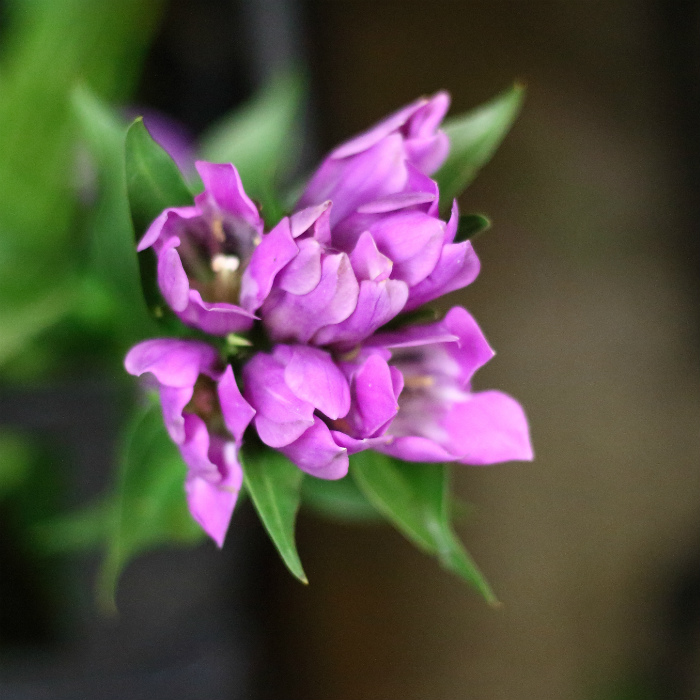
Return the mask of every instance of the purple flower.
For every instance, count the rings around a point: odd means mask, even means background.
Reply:
[[[455,203],[448,223],[440,219],[438,185],[427,176],[443,161],[449,146],[446,135],[437,128],[450,102],[445,92],[431,98],[419,100],[332,152],[311,179],[300,201],[301,210],[279,225],[290,229],[301,250],[281,271],[259,312],[272,340],[346,348],[360,342],[403,310],[407,312],[437,297],[471,283],[479,273],[479,262],[469,242],[454,243],[459,216]]]
[[[205,186],[204,192],[196,197],[194,206],[166,209],[151,225],[138,245],[139,252],[152,246],[157,256],[157,273],[160,290],[168,304],[183,322],[214,335],[224,335],[249,330],[255,319],[251,302],[268,283],[267,275],[273,274],[298,252],[292,240],[263,240],[263,223],[256,207],[244,192],[239,175],[233,165],[208,163],[199,161],[196,166]],[[254,262],[253,258],[261,255],[269,259],[264,263]]]
[[[448,154],[449,142],[446,135],[438,128],[451,102],[448,93],[441,92],[430,98],[422,98],[394,113],[365,132],[338,147],[329,154],[312,177],[300,199],[299,206],[306,207],[330,200],[335,204],[330,223],[333,227],[362,206],[406,191],[411,192],[410,180],[413,170],[428,175],[437,170]]]
[[[330,216],[332,209],[331,202],[326,203],[305,209],[281,221],[268,236],[293,241],[299,251],[277,274],[255,303],[254,308],[263,299],[259,312],[270,338],[275,342],[294,342],[318,345],[352,345],[361,341],[398,314],[408,299],[408,286],[402,280],[390,279],[393,263],[381,254],[369,233],[359,237],[352,250],[345,252],[331,246]]]
[[[399,412],[385,434],[391,439],[375,448],[403,460],[431,462],[452,461],[475,465],[483,465],[512,460],[528,461],[533,459],[528,424],[522,407],[511,397],[499,391],[472,392],[471,378],[494,354],[474,319],[462,307],[453,307],[441,322],[376,335],[369,341],[377,348],[391,351],[391,366],[401,372],[404,388],[399,399]]]
[[[193,517],[218,545],[222,545],[242,482],[242,471],[238,458],[244,432],[255,412],[240,394],[230,365],[220,371],[218,354],[213,347],[198,341],[167,339],[154,339],[140,343],[131,349],[125,359],[125,368],[134,375],[150,374],[159,391],[165,425],[171,438],[178,446],[188,468],[185,486],[189,508]]]
[[[408,461],[457,461],[469,464],[490,464],[504,461],[533,459],[527,422],[523,410],[515,400],[498,391],[471,392],[471,375],[494,355],[473,318],[462,308],[454,307],[441,322],[372,336],[363,347],[334,357],[321,349],[304,346],[277,345],[271,354],[258,353],[243,367],[244,397],[256,411],[254,425],[263,443],[282,452],[303,470],[317,477],[332,479],[346,475],[349,454],[371,448]]]

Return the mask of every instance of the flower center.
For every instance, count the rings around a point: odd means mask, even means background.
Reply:
[[[218,213],[213,216],[205,215],[184,221],[183,230],[179,233],[180,243],[178,250],[191,287],[199,291],[204,301],[212,303],[223,302],[234,304],[238,303],[242,275],[260,239],[258,231],[247,222],[237,217],[229,216]]]
[[[211,433],[222,434],[227,434],[223,419],[219,402],[216,383],[209,377],[205,375],[200,375],[197,379],[193,390],[193,394],[192,398],[185,408],[185,411],[199,416],[207,425]]]

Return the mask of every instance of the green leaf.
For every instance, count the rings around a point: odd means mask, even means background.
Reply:
[[[489,161],[508,132],[519,112],[524,98],[524,86],[516,84],[489,102],[463,115],[446,120],[443,127],[450,140],[450,154],[434,177],[439,184],[441,209],[444,213],[449,210],[453,199],[463,192],[475,177],[480,168]]]
[[[140,288],[138,263],[127,196],[124,159],[127,124],[106,104],[84,85],[74,89],[72,97],[73,108],[84,140],[97,168],[99,189],[99,197],[89,225],[91,270],[108,289],[122,307],[110,313],[116,318],[123,320],[121,330],[132,343],[144,336],[151,326]],[[86,301],[91,303],[91,297],[85,297]]]
[[[141,118],[137,118],[127,130],[125,146],[125,163],[126,181],[131,218],[136,239],[140,240],[148,227],[159,214],[169,207],[193,205],[193,198],[180,172],[172,159],[161,146],[150,136]],[[162,300],[157,286],[155,257],[151,249],[140,252],[138,257],[143,290],[147,305],[157,317],[163,314]]]
[[[34,453],[31,441],[27,436],[7,428],[3,428],[0,432],[0,500],[8,495],[24,482],[30,471]]]
[[[157,216],[168,207],[193,205],[193,197],[174,161],[160,145],[151,137],[144,124],[143,119],[139,116],[128,128],[125,145],[125,165],[127,188],[131,214],[135,234],[138,240]]]
[[[300,504],[300,491],[304,474],[296,466],[280,453],[273,450],[265,449],[248,454],[243,462],[244,484],[261,520],[287,567],[296,578],[306,584],[308,580],[304,572],[296,547],[294,533],[296,515]]]
[[[379,515],[376,509],[367,499],[352,478],[348,476],[338,480],[325,480],[306,475],[302,485],[302,499],[303,505],[326,517],[357,521],[367,521],[376,520]]]
[[[472,240],[491,227],[491,221],[485,216],[478,214],[467,214],[459,217],[458,226],[454,242],[457,243],[467,240]]]
[[[204,533],[189,514],[184,489],[186,468],[177,448],[166,433],[160,408],[156,403],[138,413],[127,428],[114,507],[114,518],[99,582],[98,597],[107,609],[115,609],[114,598],[119,575],[130,559],[147,549],[164,544],[194,544],[204,538]]]
[[[245,105],[224,118],[205,133],[201,141],[201,156],[206,160],[218,162],[232,162],[238,170],[247,194],[261,203],[264,217],[269,225],[276,223],[282,214],[281,207],[276,198],[274,186],[277,179],[284,174],[297,156],[300,145],[299,115],[303,101],[305,82],[298,72],[287,72],[277,76]]]
[[[40,334],[50,328],[67,315],[76,299],[76,286],[73,279],[69,279],[49,290],[39,290],[39,294],[30,295],[29,291],[17,298],[17,294],[12,296],[3,294],[3,302],[0,306],[0,364],[4,363],[25,348],[26,344]]]
[[[111,535],[115,518],[115,506],[114,499],[102,499],[73,512],[66,513],[36,524],[34,528],[34,540],[37,547],[43,554],[63,554],[86,551],[104,546]]]
[[[465,580],[477,589],[490,604],[497,604],[497,600],[485,579],[458,539],[451,526],[448,471],[446,465],[409,463],[398,461],[377,453],[367,451],[354,455],[351,459],[351,473],[370,502],[405,536],[423,551],[435,555],[443,566]]]

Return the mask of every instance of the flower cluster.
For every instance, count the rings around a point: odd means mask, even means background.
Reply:
[[[458,218],[456,201],[448,221],[440,219],[438,186],[431,177],[448,155],[449,141],[439,127],[450,101],[445,92],[417,101],[331,152],[311,178],[294,211],[266,233],[258,208],[246,194],[234,165],[197,162],[204,189],[192,206],[166,209],[147,229],[138,250],[152,248],[156,255],[158,284],[164,300],[183,323],[212,336],[265,337],[266,348],[251,346],[227,365],[213,345],[197,340],[152,339],[135,346],[126,357],[127,372],[150,376],[159,389],[166,426],[189,468],[186,487],[191,514],[221,546],[243,477],[238,455],[247,429],[255,431],[260,442],[284,454],[303,471],[323,479],[338,479],[347,474],[350,454],[370,448],[409,461],[454,461],[476,465],[533,458],[526,419],[518,402],[499,391],[472,392],[471,377],[494,354],[473,318],[461,307],[452,308],[440,322],[386,328],[389,321],[440,296],[470,284],[479,273],[479,261],[469,241],[455,242]]]

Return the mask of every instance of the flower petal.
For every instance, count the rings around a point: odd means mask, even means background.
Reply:
[[[448,412],[443,420],[443,424],[450,437],[448,448],[460,462],[475,465],[485,465],[512,460],[531,461],[534,456],[529,434],[527,419],[521,406],[515,399],[499,391],[486,391],[471,394],[469,400],[455,404]]]
[[[374,282],[366,280],[361,282],[356,308],[348,318],[338,323],[326,326],[318,331],[312,339],[315,344],[322,345],[330,344],[346,346],[358,343],[370,336],[373,332],[396,316],[404,306],[409,293],[406,283],[399,280],[385,280],[381,282]]]
[[[319,417],[315,417],[313,426],[306,430],[302,436],[294,442],[279,450],[301,469],[315,477],[334,480],[342,478],[347,474],[349,465],[348,453],[346,449],[336,444],[328,428]]]
[[[235,439],[236,444],[240,445],[245,431],[256,412],[243,397],[238,388],[231,365],[228,365],[217,385],[217,391],[220,405],[225,425]]]
[[[197,425],[198,434],[182,451],[186,461],[201,464],[208,463],[211,467],[205,471],[190,468],[185,481],[185,489],[189,509],[193,517],[220,548],[224,540],[243,480],[242,470],[238,461],[236,445],[232,442],[222,440],[216,437],[210,439],[202,421],[201,426]],[[198,417],[189,415],[188,419]]]
[[[280,273],[277,278],[276,283],[279,288],[292,294],[299,295],[308,294],[317,286],[321,278],[321,247],[315,239],[305,239],[298,242],[298,254]]]
[[[294,346],[292,350],[292,355],[284,371],[284,379],[288,387],[298,398],[311,404],[324,415],[333,420],[346,415],[350,408],[350,390],[346,378],[327,353],[318,349],[305,346]]]
[[[165,300],[175,312],[181,312],[185,310],[189,301],[189,281],[179,254],[176,249],[180,242],[177,237],[172,237],[165,245],[158,255],[157,272],[159,286]]]
[[[262,353],[258,353],[246,363],[243,370],[244,394],[246,400],[257,412],[253,420],[260,439],[266,444],[272,447],[279,447],[291,443],[313,424],[314,405],[299,398],[289,389],[284,376],[284,365],[278,358]]]
[[[186,308],[176,315],[185,323],[213,335],[224,336],[230,333],[238,333],[249,330],[252,326],[256,316],[252,313],[238,306],[224,302],[206,303],[197,290],[189,289],[189,302]]]
[[[341,322],[350,316],[356,306],[359,293],[359,287],[347,254],[325,254],[322,264],[322,274],[320,282],[309,294],[297,295],[275,289],[263,305],[261,310],[264,323],[272,340],[276,342],[296,341],[302,343],[307,343],[318,329],[324,326]]]
[[[245,192],[238,172],[232,164],[228,163],[220,164],[203,161],[196,161],[195,165],[204,185],[204,193],[196,198],[196,203],[210,202],[216,207],[230,214],[241,218],[257,228],[262,228],[262,223],[257,208]]]
[[[161,385],[173,387],[193,387],[200,373],[211,373],[218,359],[218,353],[214,348],[203,342],[191,340],[169,339],[151,339],[138,344],[129,351],[124,362],[127,373],[138,376],[150,371]]]
[[[371,354],[354,373],[352,379],[352,391],[353,397],[352,408],[345,420],[350,428],[350,434],[356,438],[364,438],[375,437],[383,432],[399,410],[398,396],[395,392],[394,381],[391,370],[384,359],[376,354]]]
[[[242,277],[240,298],[241,306],[251,312],[257,310],[262,304],[272,288],[276,275],[298,254],[299,250],[291,235],[289,218],[284,218],[267,234],[263,235],[260,243],[254,251]]]

